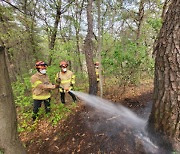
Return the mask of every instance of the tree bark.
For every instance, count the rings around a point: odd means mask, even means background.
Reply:
[[[165,0],[162,11],[162,13],[161,17],[164,22],[164,20],[165,16],[170,2],[172,0]]]
[[[93,34],[93,26],[92,9],[92,4],[93,0],[88,0],[87,13],[88,28],[88,32],[86,37],[85,40],[85,47],[84,47],[86,59],[87,68],[88,72],[89,82],[89,93],[95,95],[97,95],[97,81],[95,71],[93,59],[93,40],[92,42]]]
[[[15,153],[20,154],[24,154],[26,153],[24,148],[20,142],[17,132],[17,123],[16,114],[15,105],[13,97],[12,90],[8,73],[7,68],[5,57],[5,52],[3,47],[1,45],[0,47],[0,91],[0,152],[2,152],[6,154],[11,154]]]
[[[101,60],[102,62],[101,58],[102,60],[101,56],[102,42],[101,35],[102,37],[101,28],[102,30],[101,17],[101,10],[100,3],[101,5],[101,0],[98,0],[97,5],[98,3],[98,52],[97,50],[98,54],[99,68],[99,74],[100,82],[99,80],[100,95],[102,98],[103,94],[103,80],[102,73],[102,69]]]
[[[154,99],[152,111],[149,120],[149,130],[155,132],[159,133],[167,142],[168,140],[168,145],[174,149],[180,152],[180,0],[173,0],[166,14],[163,25],[160,31],[154,50],[155,56],[156,56],[155,61],[155,68],[154,91]]]
[[[78,27],[75,23],[74,29],[75,27],[76,35],[76,44],[78,57],[78,61],[80,66],[80,71],[83,72],[83,68],[80,55],[81,51],[80,53],[80,35],[79,37],[80,31],[80,25],[82,21],[81,22],[82,16],[82,11],[84,4],[84,0],[81,2],[81,5],[79,9],[79,4],[78,0],[76,0],[75,3],[76,7],[76,11],[75,15],[76,23],[77,21],[79,25]],[[78,72],[78,69],[77,70]]]
[[[57,5],[56,8],[56,15],[54,25],[54,26],[50,39],[49,47],[51,53],[53,49],[54,49],[56,37],[59,23],[61,14],[61,0],[59,0]],[[49,65],[51,65],[52,61],[52,52],[50,55],[49,61]]]
[[[140,37],[141,29],[143,21],[144,15],[144,0],[141,0],[140,2],[138,16],[138,27],[137,31],[136,40],[138,41]]]

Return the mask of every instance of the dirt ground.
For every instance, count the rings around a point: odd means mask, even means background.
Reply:
[[[123,125],[119,124],[112,119],[117,117],[111,117],[107,119],[107,117],[101,116],[102,112],[95,109],[84,104],[83,102],[79,101],[77,106],[73,113],[66,120],[62,121],[55,127],[54,127],[45,121],[40,121],[37,130],[25,136],[27,137],[20,136],[23,142],[26,147],[29,154],[74,154],[78,153],[83,154],[140,154],[146,153],[143,148],[139,144],[137,139],[132,135],[132,130]],[[113,94],[111,88],[106,89],[105,93],[104,98],[110,100],[116,104],[121,104],[127,107],[144,119],[148,119],[150,112],[152,103],[152,99],[153,83],[149,82],[136,86],[129,86],[124,93],[119,87],[113,87]]]

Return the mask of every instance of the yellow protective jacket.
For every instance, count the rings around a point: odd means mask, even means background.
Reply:
[[[99,76],[99,69],[97,68],[95,68],[96,78],[97,76],[97,81],[98,83],[100,79]]]
[[[56,75],[56,79],[55,77],[56,82],[60,85],[59,91],[61,92],[65,92],[66,88],[67,89],[71,90],[72,89],[72,85],[76,84],[75,83],[75,75],[70,70],[66,70],[68,71],[64,73],[62,72],[58,72]]]
[[[32,94],[33,99],[38,100],[45,100],[51,97],[50,90],[55,89],[55,85],[52,85],[49,81],[49,79],[47,75],[42,74],[38,72],[36,73],[35,74],[31,76]]]

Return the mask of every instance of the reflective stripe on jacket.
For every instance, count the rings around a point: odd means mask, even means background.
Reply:
[[[72,88],[71,84],[72,85],[75,84],[75,75],[70,70],[66,70],[68,71],[64,73],[63,72],[59,72],[56,74],[56,78],[55,79],[57,83],[59,83],[61,88],[59,88],[60,93],[61,92],[65,92],[64,91],[63,89],[67,89],[71,90]]]
[[[97,76],[97,81],[99,81],[100,80],[99,75],[99,69],[97,68],[95,68],[96,78]]]
[[[44,75],[38,72],[37,73],[31,76],[32,93],[32,95],[33,99],[38,100],[45,100],[51,97],[50,90],[55,89],[55,85],[52,85],[49,81],[49,79],[47,75]]]

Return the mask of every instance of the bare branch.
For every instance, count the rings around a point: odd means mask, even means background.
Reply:
[[[24,14],[27,14],[21,10],[17,7],[8,1],[4,0],[1,0],[6,3],[15,9]]]

